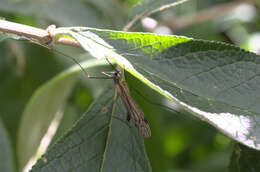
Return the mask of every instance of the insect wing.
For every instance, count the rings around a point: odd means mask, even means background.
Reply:
[[[145,117],[143,111],[139,108],[138,104],[134,101],[132,97],[129,98],[129,99],[131,103],[130,103],[133,108],[128,112],[130,116],[130,117],[135,125],[139,130],[141,134],[145,137],[151,137],[151,132],[148,122]]]
[[[133,122],[140,132],[144,137],[151,137],[151,131],[148,123],[145,117],[143,112],[135,101],[128,92],[128,90],[126,90],[126,88],[123,82],[120,81],[120,78],[114,78],[115,84],[115,86],[118,92],[121,97],[124,104],[127,110],[127,119],[132,119]]]

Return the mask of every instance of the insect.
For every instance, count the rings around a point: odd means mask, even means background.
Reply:
[[[132,119],[133,122],[143,136],[147,138],[150,137],[151,137],[151,131],[148,122],[145,117],[143,112],[136,102],[135,101],[131,96],[128,91],[125,84],[126,83],[121,80],[121,74],[118,70],[111,75],[108,74],[104,72],[102,73],[104,74],[112,78],[113,78],[114,82],[115,88],[120,96],[127,110],[127,121],[129,121]]]
[[[75,62],[82,70],[87,76],[88,78],[103,79],[113,79],[115,87],[115,88],[120,96],[127,111],[127,115],[126,120],[129,122],[132,118],[132,120],[134,124],[138,129],[142,135],[142,136],[147,138],[151,137],[151,132],[149,124],[144,115],[144,113],[129,93],[128,89],[126,88],[126,84],[122,80],[121,72],[116,69],[116,71],[111,73],[113,74],[112,75],[107,72],[102,72],[103,74],[107,76],[108,77],[94,77],[89,75],[88,73],[81,65],[77,60],[57,50],[53,49],[51,50],[53,50],[58,53],[63,55],[63,56],[67,57]],[[40,45],[49,49],[50,49],[49,47],[41,44]],[[113,66],[108,60],[107,58],[108,63]]]
[[[102,72],[102,74],[106,75],[108,77],[94,77],[89,75],[88,73],[80,64],[75,58],[69,57],[71,59],[77,64],[78,64],[83,71],[87,76],[88,78],[103,79],[113,79],[115,88],[117,92],[120,96],[127,111],[127,115],[126,120],[129,122],[131,120],[137,128],[142,135],[142,136],[147,138],[151,137],[151,132],[149,124],[144,115],[144,113],[129,93],[124,80],[123,82],[122,79],[121,72],[116,69],[116,71],[111,74],[110,74],[106,72]],[[64,55],[64,56],[68,56],[67,55],[58,51],[60,53]],[[113,65],[107,60],[109,64]]]
[[[147,120],[146,119],[142,110],[131,96],[129,93],[128,89],[126,88],[126,84],[122,80],[121,72],[117,70],[116,71],[112,73],[112,75],[105,72],[101,72],[105,75],[109,77],[107,78],[102,77],[102,79],[113,79],[115,88],[117,92],[120,96],[127,111],[127,118],[126,118],[128,122],[132,119],[132,120],[134,124],[138,129],[142,136],[147,138],[151,137],[151,132],[150,127]],[[88,74],[84,69],[83,67],[80,68],[86,73],[89,78],[99,78],[97,77],[93,77],[88,75]],[[113,66],[109,61],[108,62]],[[81,65],[78,63],[77,63],[77,64]]]

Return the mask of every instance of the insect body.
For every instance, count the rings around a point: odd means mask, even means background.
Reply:
[[[144,137],[151,137],[151,131],[148,123],[145,117],[143,112],[133,98],[132,98],[127,89],[124,82],[121,81],[121,73],[118,71],[114,73],[112,77],[114,81],[115,87],[123,102],[127,110],[127,120],[129,121],[132,119],[133,122],[140,132]]]

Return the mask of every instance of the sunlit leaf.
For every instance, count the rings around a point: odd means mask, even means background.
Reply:
[[[100,58],[110,58],[114,60],[123,68],[153,89],[179,105],[179,107],[187,111],[212,125],[231,138],[248,146],[260,150],[260,139],[259,135],[260,131],[259,125],[260,117],[259,99],[260,95],[260,81],[258,76],[259,60],[259,56],[253,53],[247,52],[237,47],[222,43],[198,40],[184,37],[160,35],[145,33],[131,33],[85,28],[73,28],[71,35],[88,51],[95,57]]]

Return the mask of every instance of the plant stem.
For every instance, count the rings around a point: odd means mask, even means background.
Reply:
[[[30,39],[32,39],[41,44],[44,45],[48,43],[52,42],[53,39],[47,30],[34,27],[22,24],[12,22],[4,20],[0,20],[0,32],[9,33],[10,33],[26,37]],[[55,40],[55,43],[63,44],[73,46],[79,47],[80,45],[76,41],[69,39],[65,38],[61,38],[57,40]]]

